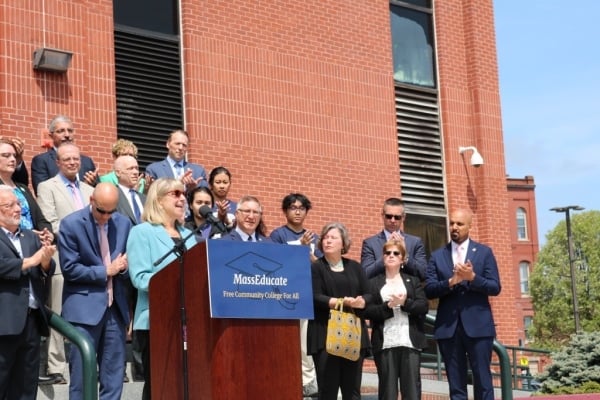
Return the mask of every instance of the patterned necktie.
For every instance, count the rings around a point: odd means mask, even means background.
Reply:
[[[183,172],[183,165],[181,162],[177,162],[176,164],[175,162],[175,170],[176,174],[175,178],[178,179],[182,176]]]
[[[79,190],[74,182],[70,182],[68,185],[70,189],[74,204],[76,210],[80,210],[84,207]]]
[[[107,225],[102,225],[104,226],[99,226],[100,236],[100,248],[103,264],[104,262],[105,268],[109,266],[111,262],[110,252],[108,240],[107,229]],[[107,284],[108,306],[110,307],[113,302],[113,290],[112,277],[108,275],[107,280]]]
[[[141,223],[141,213],[137,200],[137,193],[134,189],[130,189],[129,191],[133,210],[135,218],[137,222],[137,223]]]

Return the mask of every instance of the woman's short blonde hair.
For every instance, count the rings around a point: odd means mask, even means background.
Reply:
[[[127,149],[132,149],[133,157],[137,158],[138,150],[136,145],[131,141],[124,139],[118,139],[113,145],[111,151],[114,158],[116,158],[124,154]]]
[[[400,253],[403,259],[407,258],[406,257],[406,249],[404,245],[401,241],[397,240],[388,240],[384,245],[382,250],[382,254],[394,248],[397,248]]]
[[[168,195],[168,192],[175,190],[185,191],[184,184],[180,181],[172,178],[161,178],[156,180],[151,184],[147,194],[147,196],[142,215],[142,220],[154,224],[159,224],[165,226],[170,223],[167,219],[164,209],[160,203],[163,198]]]
[[[319,237],[317,245],[321,253],[323,250],[322,242],[323,238],[329,231],[333,229],[337,229],[340,233],[342,241],[342,249],[341,254],[346,254],[349,250],[351,242],[349,235],[348,230],[345,225],[340,222],[330,222],[324,226]]]

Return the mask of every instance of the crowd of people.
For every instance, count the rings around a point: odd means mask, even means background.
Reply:
[[[306,227],[306,218],[313,205],[305,195],[291,192],[282,199],[281,208],[286,223],[268,233],[263,220],[263,208],[258,198],[246,194],[237,202],[228,198],[232,175],[226,167],[215,167],[208,176],[203,166],[186,161],[190,138],[184,130],[171,131],[166,143],[167,156],[140,173],[135,143],[120,138],[112,147],[113,171],[100,177],[93,160],[82,154],[74,141],[74,123],[66,116],[56,116],[48,125],[53,147],[31,159],[31,183],[33,194],[29,189],[29,173],[23,161],[23,142],[17,138],[0,137],[0,229],[0,309],[0,318],[8,322],[0,325],[0,399],[36,399],[37,384],[69,384],[70,400],[82,399],[82,364],[80,352],[74,348],[66,356],[64,338],[48,326],[49,315],[45,306],[62,316],[92,341],[97,355],[100,400],[120,399],[126,375],[126,340],[132,340],[134,377],[145,380],[142,399],[150,399],[150,329],[148,292],[151,276],[174,260],[175,253],[153,265],[175,245],[186,249],[205,239],[279,243],[309,247],[313,291],[314,319],[299,321],[303,397],[337,400],[339,390],[345,400],[360,399],[363,358],[373,356],[377,370],[380,400],[421,399],[420,354],[425,347],[424,318],[428,311],[428,299],[440,299],[434,331],[447,372],[451,400],[467,400],[467,360],[473,370],[475,398],[493,400],[490,364],[495,329],[488,297],[498,295],[501,289],[496,262],[491,249],[469,238],[473,215],[467,210],[455,210],[449,217],[450,243],[427,258],[422,239],[404,232],[405,210],[401,198],[386,198],[381,211],[383,230],[363,240],[360,261],[346,258],[352,242],[347,228],[340,222],[329,222],[318,233]],[[327,353],[326,347],[329,313],[338,303],[361,319],[362,331],[360,357],[354,361]],[[41,336],[48,336],[46,375],[38,378]]]

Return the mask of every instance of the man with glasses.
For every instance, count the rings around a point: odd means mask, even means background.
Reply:
[[[265,236],[265,228],[262,219],[262,207],[259,201],[256,197],[247,195],[242,197],[238,203],[237,209],[235,214],[237,223],[235,229],[222,237],[222,239],[227,240],[257,242],[271,242],[271,239]]]
[[[118,188],[110,183],[100,183],[95,188],[89,202],[89,206],[73,213],[63,219],[59,230],[58,251],[64,278],[62,313],[63,318],[74,325],[76,329],[90,338],[97,353],[99,389],[99,400],[120,400],[122,393],[126,351],[126,328],[130,320],[126,284],[129,279],[126,246],[128,235],[132,225],[128,218],[116,212],[119,197]],[[83,398],[83,373],[82,358],[78,349],[74,348],[69,353],[70,376],[69,399],[74,400]]]
[[[31,173],[32,185],[37,196],[38,190],[38,185],[54,176],[58,173],[57,160],[57,150],[61,143],[73,142],[75,132],[72,121],[66,116],[62,115],[58,115],[49,123],[49,135],[52,141],[52,147],[47,152],[39,154],[33,157],[31,164]],[[80,158],[81,167],[78,173],[78,179],[85,182],[90,185],[94,186],[98,177],[97,169],[92,159],[82,154]]]
[[[422,241],[419,237],[407,234],[403,232],[404,219],[406,218],[404,207],[404,203],[399,198],[389,198],[384,201],[382,212],[382,217],[384,228],[381,232],[364,240],[362,245],[361,256],[361,264],[366,273],[368,278],[370,278],[384,271],[383,258],[381,250],[386,242],[390,240],[397,240],[402,241],[406,249],[406,256],[409,260],[405,260],[404,272],[418,277],[422,281],[424,280],[427,266],[426,256],[424,246]]]
[[[270,235],[272,242],[285,244],[310,246],[310,262],[315,261],[323,255],[317,247],[318,239],[318,235],[312,231],[304,227],[304,222],[309,211],[312,207],[310,200],[304,195],[300,193],[290,193],[282,199],[282,210],[286,219],[286,225],[281,226],[273,230]],[[307,355],[307,348],[306,344],[308,320],[302,319],[300,322],[301,362],[303,391],[303,398],[310,398],[318,396],[318,389],[316,379],[316,373],[312,357]]]
[[[52,224],[53,232],[58,235],[62,219],[68,215],[86,206],[93,191],[93,187],[78,180],[78,174],[80,170],[81,160],[80,152],[77,146],[70,141],[59,145],[56,154],[56,164],[59,172],[53,177],[39,184],[37,200],[40,208],[46,219]],[[47,376],[40,378],[40,384],[65,384],[66,380],[63,375],[66,371],[66,362],[63,337],[53,329],[48,340]],[[56,253],[55,258],[57,266],[50,283],[50,291],[48,305],[57,314],[61,313],[63,282],[61,268],[58,262],[58,257]]]

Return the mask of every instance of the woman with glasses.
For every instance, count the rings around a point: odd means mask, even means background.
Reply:
[[[402,268],[406,260],[406,250],[402,241],[393,239],[386,242],[383,247],[383,255],[384,271],[370,280],[370,290],[374,301],[364,310],[364,317],[370,319],[372,325],[371,342],[379,380],[379,400],[398,400],[398,381],[400,381],[400,392],[403,400],[420,400],[420,352],[427,345],[423,323],[424,317],[428,310],[428,302],[418,277],[402,272]]]
[[[368,291],[368,282],[365,274],[359,263],[353,260],[343,257],[349,250],[351,242],[346,227],[338,222],[332,222],[323,227],[318,243],[318,247],[324,255],[311,265],[313,293],[314,319],[309,321],[307,332],[307,353],[312,355],[315,366],[320,400],[336,400],[340,388],[343,400],[352,400],[361,398],[360,392],[363,360],[369,349],[369,342],[367,328],[361,312],[369,304],[371,297]],[[329,316],[330,310],[335,308],[338,300],[343,301],[343,309],[347,311],[351,310],[361,317],[361,324],[362,332],[360,357],[355,362],[338,356],[328,354],[326,350],[326,342]]]
[[[145,382],[142,395],[143,400],[150,399],[150,382],[149,325],[149,286],[151,278],[159,271],[176,259],[176,254],[171,254],[162,261],[158,266],[154,266],[154,262],[158,260],[173,248],[175,244],[184,245],[187,250],[197,243],[194,235],[190,235],[191,231],[183,226],[186,204],[184,185],[178,180],[170,178],[161,178],[153,182],[149,189],[142,217],[142,223],[132,228],[127,243],[127,255],[129,263],[129,274],[134,287],[138,290],[137,304],[135,310],[133,327],[139,340],[142,354],[142,360]],[[184,238],[188,239],[182,244]]]

